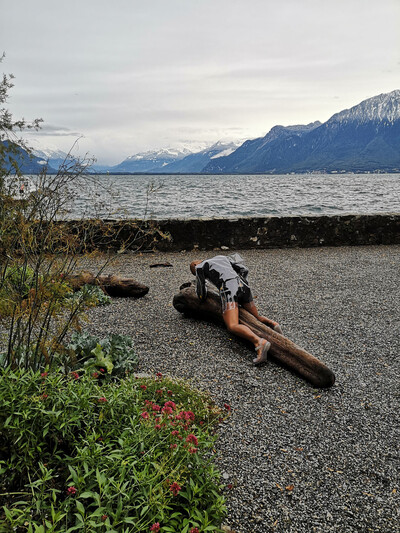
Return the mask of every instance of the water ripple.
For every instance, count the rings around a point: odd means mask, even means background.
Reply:
[[[139,218],[143,217],[147,210],[147,215],[154,219],[220,217],[224,218],[242,216],[279,216],[321,214],[348,214],[353,213],[368,214],[384,212],[400,212],[400,174],[343,174],[337,175],[310,174],[306,175],[166,175],[159,176],[139,175],[98,176],[99,181],[106,187],[119,192],[111,197],[103,189],[95,189],[88,185],[88,190],[80,190],[71,216],[79,217],[84,213],[88,216],[96,211],[90,200],[95,193],[97,203],[104,204],[103,209],[96,209],[97,216],[109,216],[111,209],[114,218],[122,217]],[[152,184],[159,188],[156,192],[148,194],[148,188]]]

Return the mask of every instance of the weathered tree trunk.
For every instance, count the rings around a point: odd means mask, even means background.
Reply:
[[[137,298],[142,297],[148,293],[149,287],[146,286],[133,279],[129,278],[123,278],[113,275],[106,276],[99,276],[98,279],[100,284],[110,296],[117,297],[135,297]]]
[[[272,344],[268,354],[280,363],[289,368],[316,387],[321,388],[331,387],[335,381],[335,375],[330,369],[316,358],[301,348],[284,336],[278,333],[259,321],[252,315],[242,308],[239,309],[239,321],[247,326],[257,335],[268,340]],[[185,283],[181,288],[180,292],[173,297],[173,305],[179,312],[208,320],[223,322],[219,296],[214,292],[208,290],[208,296],[205,301],[201,301],[197,296],[194,286]]]
[[[89,272],[82,272],[79,274],[69,275],[65,276],[66,281],[70,284],[75,291],[79,290],[84,284],[99,285],[109,296],[116,297],[133,297],[138,298],[142,297],[148,293],[149,287],[146,286],[131,278],[123,278],[113,275],[103,275],[95,276]]]

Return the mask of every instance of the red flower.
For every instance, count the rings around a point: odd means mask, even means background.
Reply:
[[[230,489],[234,488],[233,487],[233,484],[227,484],[227,488]]]
[[[44,399],[48,398],[48,394],[44,393],[41,395],[42,400],[43,399]]]
[[[161,408],[159,405],[155,404],[152,405],[152,410],[158,412],[162,409]]]
[[[162,395],[163,394],[163,390],[159,389],[157,389],[156,392],[157,394]]]
[[[173,410],[177,409],[176,408],[176,404],[172,401],[167,401],[164,405],[164,407],[169,407]]]
[[[196,527],[192,528],[189,532],[190,533],[200,533],[198,528]]]
[[[98,372],[93,372],[92,375],[93,378],[98,378],[99,376]]]
[[[98,369],[100,370],[100,372],[104,373],[105,371],[105,369],[103,368]]]
[[[176,482],[174,482],[170,485],[169,490],[174,494],[172,495],[177,496],[182,487]]]
[[[159,522],[154,523],[150,528],[150,532],[151,531],[155,533],[159,533],[160,529],[160,525]]]
[[[73,378],[77,380],[78,380],[80,376],[79,375],[77,372],[72,372],[70,373]]]
[[[48,376],[48,372],[43,372],[42,374],[41,372],[41,377],[44,378],[46,378]]]
[[[140,385],[140,389],[141,387],[144,391],[145,389],[146,391],[147,387],[146,385]]]
[[[162,413],[171,414],[172,414],[173,411],[171,407],[167,406],[168,407],[164,406],[161,410]]]
[[[229,411],[231,410],[231,406],[230,405],[225,403],[224,406],[225,409]]]
[[[177,436],[179,435],[179,431],[177,430],[173,430],[171,433],[172,436]]]
[[[157,430],[160,430],[161,429],[161,425],[160,424],[157,424],[153,427]]]
[[[186,442],[194,444],[196,446],[198,445],[198,441],[197,437],[193,434],[189,434],[186,439]]]
[[[194,447],[190,447],[189,449],[189,453],[193,454],[197,453],[198,449],[199,448]]]
[[[157,378],[162,379],[163,376],[161,372],[157,372],[156,375]]]
[[[103,521],[107,521],[106,520],[108,517],[109,516],[105,514],[101,516],[101,520]]]
[[[147,420],[148,418],[149,420],[149,415],[146,411],[141,413],[142,418]]]
[[[173,396],[173,391],[169,390],[168,389],[167,394],[171,396],[172,394]]]
[[[185,410],[184,415],[185,420],[190,420],[194,421],[195,420],[195,416],[193,412],[191,411],[186,411]]]
[[[71,487],[68,487],[67,491],[68,495],[74,496],[75,494],[76,496],[77,490],[74,486],[69,486]]]
[[[177,444],[172,444],[171,443],[170,448],[173,449],[177,448]]]
[[[108,400],[104,397],[100,397],[99,399],[98,397],[98,402],[101,403],[106,403]]]

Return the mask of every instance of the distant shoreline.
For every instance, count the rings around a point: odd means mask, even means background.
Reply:
[[[158,172],[156,173],[150,172],[87,172],[83,175],[93,176],[95,175],[106,176],[125,176],[129,175],[146,176],[218,176],[229,176],[233,175],[238,176],[242,175],[247,176],[267,175],[272,176],[293,176],[316,175],[345,175],[352,174],[356,175],[393,174],[400,174],[400,169],[391,169],[389,170],[370,170],[336,171],[315,171],[293,172],[274,172],[270,171],[262,172],[224,172],[218,173],[192,172],[178,173],[170,172],[166,173]],[[39,173],[28,173],[26,175],[32,175],[36,176],[41,174]],[[56,175],[58,172],[48,172],[49,175]]]

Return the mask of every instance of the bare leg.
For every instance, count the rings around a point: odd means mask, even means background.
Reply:
[[[278,323],[264,316],[260,315],[256,306],[253,301],[248,303],[244,303],[242,307],[258,319],[258,320],[266,325],[271,328],[281,333],[282,331]]]
[[[226,310],[223,314],[223,319],[225,323],[228,330],[234,334],[247,340],[253,343],[255,347],[260,347],[257,351],[257,359],[253,361],[257,364],[266,361],[266,352],[264,355],[263,353],[266,343],[270,344],[266,340],[259,337],[252,332],[252,330],[245,325],[239,323],[239,309],[237,305]]]

